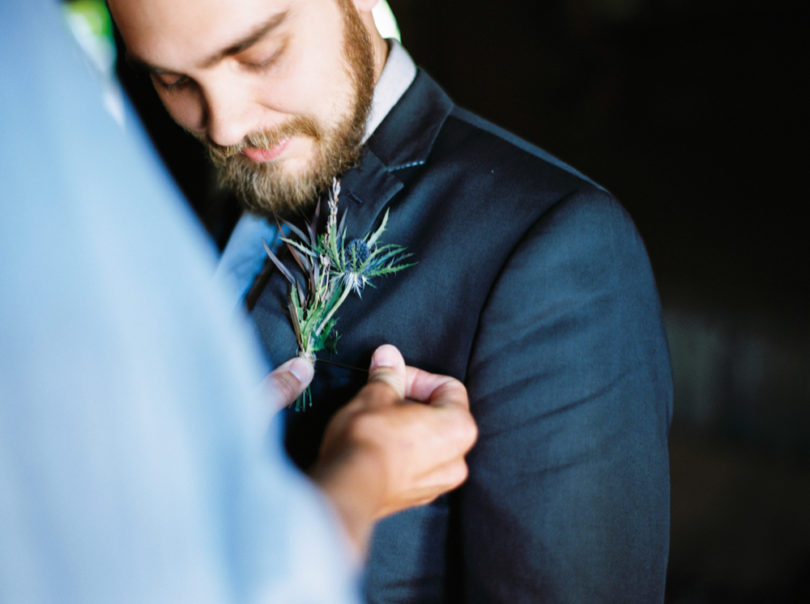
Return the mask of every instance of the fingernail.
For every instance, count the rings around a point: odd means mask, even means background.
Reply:
[[[314,366],[308,361],[300,357],[296,357],[284,363],[280,368],[287,370],[301,383],[308,383],[312,379],[314,372]]]
[[[382,368],[391,368],[396,366],[399,360],[399,353],[395,347],[391,345],[383,345],[376,349],[372,357],[370,367],[370,371]]]

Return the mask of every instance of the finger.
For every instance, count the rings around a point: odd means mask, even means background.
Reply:
[[[449,451],[453,451],[453,446],[459,454],[464,455],[472,448],[478,437],[477,425],[471,413],[467,389],[460,381],[448,376],[434,374],[412,367],[406,367],[406,398],[427,403],[432,410],[441,410],[445,412],[433,416],[435,420],[442,422],[443,426],[441,432]]]
[[[397,391],[392,387],[388,381],[383,379],[375,381],[371,381],[362,388],[343,409],[339,410],[336,416],[345,411],[346,421],[353,421],[353,417],[364,418],[374,418],[381,417],[376,414],[370,412],[381,408],[393,406],[400,403],[404,400]]]
[[[432,489],[437,496],[456,488],[465,482],[469,474],[469,470],[463,455],[457,455],[445,462],[432,467],[427,471],[416,479],[415,486],[417,490],[421,489],[427,492]]]
[[[465,386],[458,380],[449,376],[430,373],[417,368],[406,366],[405,391],[406,398],[422,402],[427,402],[437,406],[456,406],[469,410],[469,400]]]
[[[269,404],[274,412],[286,407],[296,400],[304,391],[311,381],[314,373],[314,369],[312,363],[302,357],[296,357],[287,361],[266,376],[264,382],[266,394]]]
[[[389,344],[385,344],[377,348],[372,356],[369,373],[369,383],[376,382],[384,382],[394,389],[400,399],[405,398],[405,387],[406,375],[404,359],[397,348]]]
[[[418,480],[402,497],[389,502],[388,506],[381,509],[379,517],[383,517],[390,514],[410,507],[428,504],[440,496],[450,492],[464,483],[469,474],[468,467],[462,458],[456,458],[443,465],[432,469]]]

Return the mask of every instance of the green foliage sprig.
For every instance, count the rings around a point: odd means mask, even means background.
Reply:
[[[394,274],[415,264],[407,261],[411,256],[402,246],[382,243],[379,238],[385,230],[390,215],[387,209],[379,227],[362,238],[346,241],[346,217],[345,212],[338,226],[337,219],[340,182],[334,179],[328,201],[329,214],[325,232],[317,235],[318,211],[305,232],[289,222],[284,223],[291,236],[282,238],[305,276],[304,284],[293,276],[268,246],[264,244],[266,253],[291,285],[288,308],[299,349],[299,355],[315,362],[317,353],[323,349],[335,351],[338,338],[336,312],[353,291],[359,298],[366,286],[374,287],[371,279],[380,276]],[[297,411],[305,410],[313,403],[308,389],[294,404]]]

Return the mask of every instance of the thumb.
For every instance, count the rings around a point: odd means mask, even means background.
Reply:
[[[404,399],[405,393],[406,376],[405,361],[398,349],[392,345],[386,344],[377,348],[372,356],[369,373],[369,382],[385,382],[394,390],[400,399]]]
[[[300,357],[294,357],[276,368],[263,381],[264,389],[272,412],[276,412],[295,401],[311,382],[314,372],[312,363]]]

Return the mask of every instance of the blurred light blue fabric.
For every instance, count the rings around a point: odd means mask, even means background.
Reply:
[[[245,212],[237,222],[217,265],[215,277],[227,291],[231,291],[233,306],[242,305],[254,281],[262,269],[267,259],[264,249],[263,242],[274,251],[279,243],[278,228],[263,217]]]
[[[0,236],[0,603],[354,602],[355,580],[330,508],[283,457],[277,432],[268,440],[265,414],[255,388],[263,367],[250,330],[212,282],[215,253],[147,143],[129,107],[125,134],[102,108],[99,83],[61,22],[57,3],[48,0],[0,3],[0,193],[2,200]]]

